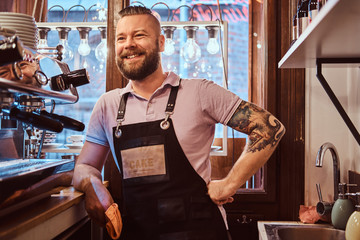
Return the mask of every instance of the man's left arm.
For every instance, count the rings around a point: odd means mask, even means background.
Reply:
[[[208,185],[208,193],[213,202],[219,205],[234,201],[232,197],[240,187],[264,165],[270,157],[281,139],[285,133],[285,129],[282,123],[270,113],[254,104],[244,101],[243,100],[228,123],[229,126],[238,131],[248,134],[248,140],[244,149],[244,150],[228,174],[224,179],[211,181]]]

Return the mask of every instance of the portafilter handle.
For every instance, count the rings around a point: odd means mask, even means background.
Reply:
[[[35,112],[29,112],[21,111],[20,109],[16,108],[10,108],[12,109],[8,110],[3,109],[2,111],[8,112],[9,115],[11,119],[13,119],[26,123],[43,130],[46,130],[59,133],[62,132],[63,128],[63,124],[59,121],[50,118],[39,114]]]
[[[50,113],[44,110],[43,109],[40,113],[40,115],[48,117],[56,120],[61,122],[62,123],[64,128],[73,130],[78,131],[82,131],[85,129],[85,125],[81,122],[76,120],[62,115],[58,115],[53,113]]]

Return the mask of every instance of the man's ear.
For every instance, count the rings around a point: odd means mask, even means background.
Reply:
[[[159,37],[158,42],[159,40],[159,44],[160,52],[163,52],[165,48],[165,39],[164,35],[161,34]]]

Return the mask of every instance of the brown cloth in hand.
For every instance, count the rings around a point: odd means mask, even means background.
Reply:
[[[120,212],[116,203],[114,203],[106,210],[105,214],[108,220],[108,221],[106,224],[106,228],[108,233],[112,239],[118,239],[120,236],[122,230],[122,226],[123,226],[121,217]]]

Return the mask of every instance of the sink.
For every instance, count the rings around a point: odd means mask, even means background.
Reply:
[[[274,229],[275,233],[276,239],[283,240],[301,240],[305,239],[310,240],[312,239],[317,240],[345,240],[345,231],[335,229],[331,228],[321,227],[278,227]]]
[[[336,229],[329,224],[304,224],[293,222],[262,222],[258,225],[260,225],[259,231],[264,233],[260,239],[265,240],[326,240],[345,240],[345,231]]]

